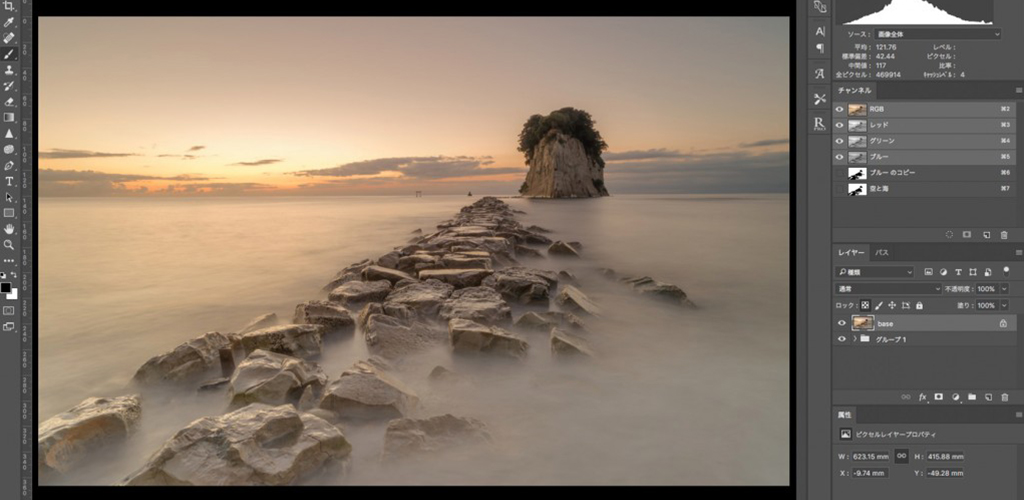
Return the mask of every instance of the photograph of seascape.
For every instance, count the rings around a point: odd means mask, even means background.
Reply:
[[[788,485],[790,469],[789,290],[789,20],[785,18],[442,18],[215,18],[39,18],[38,389],[39,485]]]

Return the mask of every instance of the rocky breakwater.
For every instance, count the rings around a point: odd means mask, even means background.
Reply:
[[[466,207],[430,232],[416,231],[412,239],[374,259],[366,259],[343,268],[323,289],[326,296],[298,304],[286,325],[274,314],[261,315],[234,333],[205,333],[147,361],[136,373],[130,388],[144,395],[90,400],[40,424],[40,471],[68,471],[101,445],[123,442],[140,421],[142,401],[155,405],[170,387],[176,398],[221,395],[221,403],[210,408],[211,415],[194,421],[175,434],[122,481],[128,485],[173,484],[185,485],[292,484],[344,471],[351,447],[341,427],[382,433],[383,448],[375,451],[383,459],[432,460],[431,456],[453,447],[489,442],[488,423],[469,415],[453,415],[441,398],[416,393],[428,375],[418,372],[413,357],[439,352],[475,360],[468,367],[490,362],[510,370],[526,370],[525,360],[540,356],[553,362],[600,359],[603,354],[588,327],[615,317],[614,304],[601,304],[571,272],[536,268],[563,265],[585,254],[582,243],[552,241],[541,227],[523,227],[508,203],[487,196]],[[645,277],[620,281],[639,293],[683,305],[692,304],[680,288]],[[340,351],[325,348],[335,340],[339,349],[352,349],[353,336],[371,355],[337,374],[327,372],[319,364]],[[431,373],[431,387],[438,387],[436,381],[466,379],[472,375],[437,366]]]

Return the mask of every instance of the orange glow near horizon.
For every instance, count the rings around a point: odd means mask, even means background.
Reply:
[[[526,172],[523,157],[516,149],[518,132],[528,116],[570,105],[591,112],[612,153],[663,150],[677,152],[678,166],[694,161],[688,156],[730,151],[743,157],[788,151],[788,144],[742,145],[788,138],[788,19],[768,18],[68,18],[39,19],[40,169],[52,170],[52,187],[88,185],[81,195],[104,194],[106,189],[161,191],[169,186],[193,185],[195,193],[231,187],[236,194],[303,193],[371,194],[397,189],[459,193],[480,185],[515,193]],[[426,167],[412,175],[395,168],[344,176],[293,174],[395,158],[431,163],[438,157],[453,164]]]

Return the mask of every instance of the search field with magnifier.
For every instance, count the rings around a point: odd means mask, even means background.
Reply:
[[[842,267],[835,267],[835,277],[852,278],[913,278],[915,275],[915,266],[844,266]]]

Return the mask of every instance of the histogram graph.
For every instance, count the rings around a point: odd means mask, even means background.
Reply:
[[[992,0],[847,0],[837,5],[836,18],[838,23],[845,25],[961,25],[967,26],[992,25],[994,20],[994,8]]]

